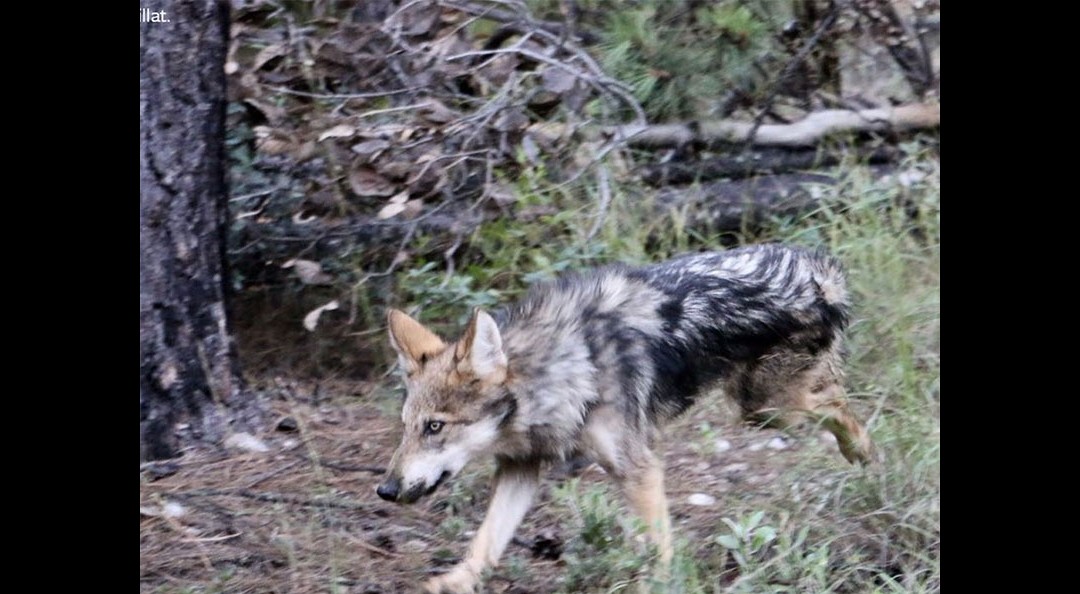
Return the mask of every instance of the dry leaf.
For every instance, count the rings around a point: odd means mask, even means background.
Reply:
[[[266,126],[256,126],[253,130],[256,136],[256,149],[260,152],[269,155],[278,155],[288,153],[294,149],[297,144],[295,138],[289,133]]]
[[[523,130],[530,125],[530,121],[526,115],[518,109],[504,111],[495,121],[493,127],[497,130],[503,132],[513,132]]]
[[[446,123],[457,119],[461,114],[447,107],[441,102],[435,99],[428,99],[426,107],[418,113],[427,120],[434,123]]]
[[[318,141],[321,142],[329,138],[345,138],[352,137],[356,132],[356,128],[348,124],[339,124],[325,131],[318,137]]]
[[[303,320],[303,326],[309,331],[313,331],[317,325],[319,318],[323,311],[334,310],[339,309],[339,301],[334,300],[313,310],[306,314]]]
[[[406,207],[404,203],[390,203],[385,206],[377,213],[376,217],[381,220],[390,218],[404,211]]]
[[[426,34],[432,29],[438,20],[442,11],[440,7],[428,4],[410,6],[401,16],[401,31],[404,35],[413,36]]]
[[[525,134],[522,138],[521,145],[522,151],[529,161],[531,163],[535,165],[540,163],[540,150],[537,144],[529,134]]]
[[[365,156],[371,155],[377,153],[390,147],[392,144],[388,141],[383,139],[374,139],[362,142],[352,146],[351,149],[354,153]]]
[[[517,201],[517,197],[508,185],[497,183],[487,183],[484,188],[485,195],[492,199],[501,206],[505,206]]]
[[[576,78],[572,74],[561,68],[548,66],[541,75],[542,88],[548,91],[558,94],[564,93],[572,89],[576,82]]]
[[[251,70],[256,71],[260,69],[273,59],[284,56],[286,52],[285,45],[281,43],[277,43],[268,46],[259,51],[254,58]]]
[[[411,219],[419,215],[423,210],[424,204],[422,199],[413,199],[404,203],[404,209],[402,213],[403,218],[407,219]]]
[[[395,185],[377,172],[373,168],[363,165],[353,167],[348,176],[348,180],[350,187],[355,194],[362,197],[367,197],[371,196],[382,197],[393,195],[397,190]]]
[[[332,277],[322,271],[321,266],[318,262],[302,259],[292,259],[283,264],[281,268],[294,268],[297,276],[302,283],[307,284],[328,284],[332,281]]]
[[[260,112],[265,117],[268,122],[275,125],[281,123],[285,116],[285,109],[254,98],[246,98],[244,102]]]

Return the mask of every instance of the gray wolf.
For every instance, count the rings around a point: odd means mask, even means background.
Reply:
[[[840,265],[826,254],[775,244],[767,244],[717,252],[685,255],[659,264],[641,267],[614,265],[534,285],[519,302],[494,314],[476,309],[459,341],[448,343],[400,310],[388,311],[389,339],[404,373],[403,438],[376,493],[385,500],[411,504],[429,493],[479,455],[493,455],[496,461],[495,486],[489,510],[463,561],[424,585],[429,592],[474,592],[483,571],[495,565],[536,494],[544,464],[585,456],[601,465],[622,489],[631,508],[642,518],[659,551],[660,568],[666,567],[672,557],[672,539],[659,446],[659,428],[689,407],[704,390],[717,386],[736,401],[746,419],[782,426],[813,418],[834,434],[845,459],[866,463],[873,447],[866,432],[846,408],[842,369],[842,334],[849,316],[848,294]]]

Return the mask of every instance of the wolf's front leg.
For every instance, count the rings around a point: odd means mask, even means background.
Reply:
[[[664,472],[662,460],[655,453],[643,448],[642,452],[636,454],[631,461],[625,464],[626,470],[620,481],[624,492],[634,511],[644,520],[650,537],[659,550],[659,560],[658,575],[663,579],[667,578],[673,554],[671,525],[664,485]]]
[[[471,544],[467,558],[447,572],[426,582],[425,589],[432,594],[444,593],[461,594],[475,591],[483,570],[495,566],[531,504],[539,484],[540,465],[500,461],[495,476],[495,490],[485,518]]]

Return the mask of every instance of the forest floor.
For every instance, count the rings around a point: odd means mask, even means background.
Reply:
[[[290,399],[277,402],[274,410],[291,430],[264,438],[271,451],[263,453],[191,453],[173,464],[144,469],[141,487],[141,592],[328,592],[385,593],[414,591],[425,578],[444,569],[465,553],[469,537],[482,519],[490,491],[491,463],[472,464],[463,474],[414,506],[399,506],[379,500],[374,489],[400,437],[396,392],[364,384],[316,390],[324,399],[316,404],[310,389],[294,388]],[[721,518],[738,521],[745,511],[767,502],[811,498],[815,484],[828,485],[865,471],[846,464],[829,433],[808,428],[789,433],[743,426],[718,394],[702,400],[665,432],[667,487],[676,534],[689,556],[705,564],[723,562],[731,580],[740,572],[732,558],[716,559],[724,553],[715,536],[731,532]],[[623,504],[599,467],[591,464],[570,481],[565,468],[550,468],[537,501],[486,587],[493,592],[539,593],[584,588],[591,581],[579,541],[607,520],[615,531],[631,535],[635,528],[620,511]],[[639,539],[613,544],[629,570],[621,579],[633,578],[646,553]]]

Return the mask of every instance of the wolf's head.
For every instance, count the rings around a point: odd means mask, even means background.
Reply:
[[[447,345],[435,334],[401,311],[391,310],[388,315],[389,337],[405,376],[406,396],[402,412],[404,430],[401,444],[393,456],[385,480],[377,488],[378,495],[385,500],[412,503],[435,490],[443,481],[459,472],[469,460],[495,443],[516,409],[516,400],[506,387],[508,375],[507,359],[498,327],[490,315],[478,309],[474,313],[463,336],[455,343]]]

